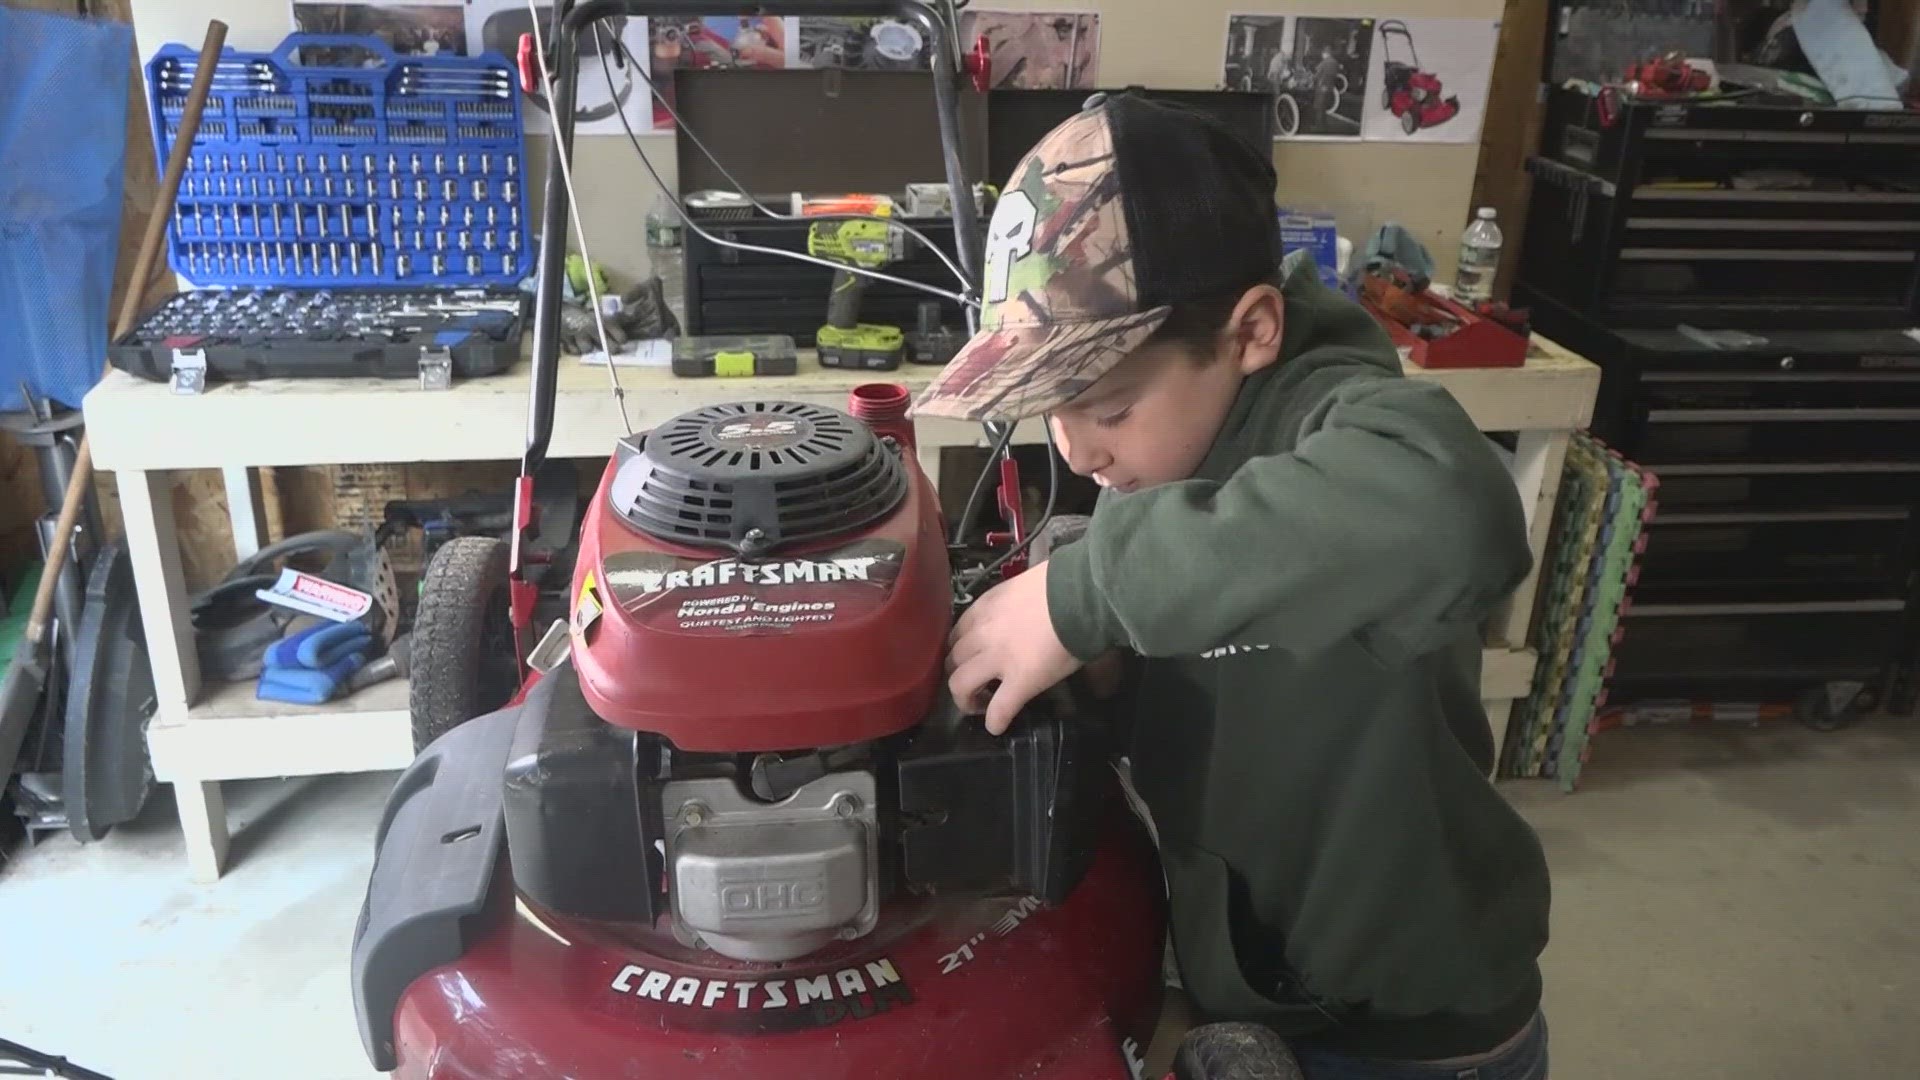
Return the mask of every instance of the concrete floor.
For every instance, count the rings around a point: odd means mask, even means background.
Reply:
[[[1628,731],[1601,737],[1580,794],[1521,784],[1510,791],[1542,834],[1555,873],[1554,939],[1544,960],[1556,1079],[1920,1077],[1920,723],[1883,720],[1824,737],[1794,728]],[[89,849],[55,837],[0,868],[1,1035],[126,1080],[181,1077],[367,1078],[346,986],[347,945],[371,858],[370,835],[390,774],[232,784],[228,802],[239,825],[232,871],[213,888],[190,883],[169,799],[159,799],[143,820]]]

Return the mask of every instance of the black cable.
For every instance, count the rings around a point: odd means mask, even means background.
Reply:
[[[867,278],[887,282],[930,294],[956,303],[965,311],[977,306],[979,301],[963,293],[955,293],[906,278],[790,251],[720,239],[703,228],[685,211],[657,171],[625,116],[624,110],[618,110],[617,115],[637,154],[659,190],[674,200],[682,221],[686,227],[716,246],[756,253],[773,255],[837,270],[844,269]],[[960,280],[962,290],[971,287],[966,278],[923,234],[895,219],[869,215],[820,215],[806,220],[876,220],[892,226],[920,239],[942,259]],[[678,123],[677,115],[647,74],[635,62],[635,71],[646,82],[653,97],[659,99]],[[605,76],[611,85],[612,73],[604,49],[600,57]],[[600,24],[595,23],[595,34],[601,33]]]
[[[964,544],[971,528],[987,478],[996,471],[997,464],[1004,454],[1013,436],[1017,424],[1010,421],[1005,432],[993,440],[986,463],[978,475],[965,505],[953,538],[956,544]],[[992,437],[992,428],[988,425],[988,435]]]
[[[976,586],[986,581],[1006,562],[1028,549],[1042,530],[1046,527],[1052,516],[1059,487],[1058,468],[1058,457],[1053,444],[1050,424],[1042,417],[1046,435],[1045,442],[1048,460],[1048,493],[1041,517],[1028,531],[1024,538],[985,566],[977,575],[972,584]]]
[[[804,218],[791,214],[781,214],[762,203],[739,181],[681,118],[674,106],[658,88],[617,34],[612,36],[616,53],[631,65],[633,71],[648,87],[651,95],[670,116],[698,150],[750,205],[771,219],[786,221],[872,220],[881,222],[921,242],[953,273],[963,289],[971,285],[955,263],[924,233],[898,219],[866,214],[836,214],[816,215]],[[623,111],[620,118],[638,152],[637,136],[628,125]],[[677,197],[675,202],[684,220],[685,212]],[[602,23],[595,23],[596,38],[601,33]],[[605,57],[602,53],[602,64],[605,69]],[[606,74],[611,83],[610,69]]]

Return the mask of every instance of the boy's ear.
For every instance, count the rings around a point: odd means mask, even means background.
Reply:
[[[1228,322],[1231,357],[1243,376],[1252,374],[1274,363],[1279,357],[1285,318],[1285,303],[1283,294],[1273,285],[1264,283],[1247,290],[1236,306]]]

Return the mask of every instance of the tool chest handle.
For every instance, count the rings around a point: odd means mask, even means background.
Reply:
[[[373,35],[296,32],[288,35],[270,55],[273,60],[289,69],[359,71],[374,72],[380,69],[358,64],[317,64],[303,62],[299,57],[302,48],[349,48],[361,50],[379,59],[383,67],[389,68],[402,60],[383,39]]]

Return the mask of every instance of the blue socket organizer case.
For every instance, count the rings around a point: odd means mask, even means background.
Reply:
[[[514,66],[503,56],[399,56],[377,37],[295,33],[271,53],[224,50],[173,213],[167,258],[174,271],[197,286],[327,288],[363,286],[405,288],[515,286],[533,266],[522,116]],[[194,48],[171,43],[158,51],[145,70],[156,149],[162,167],[171,151],[198,59]]]

